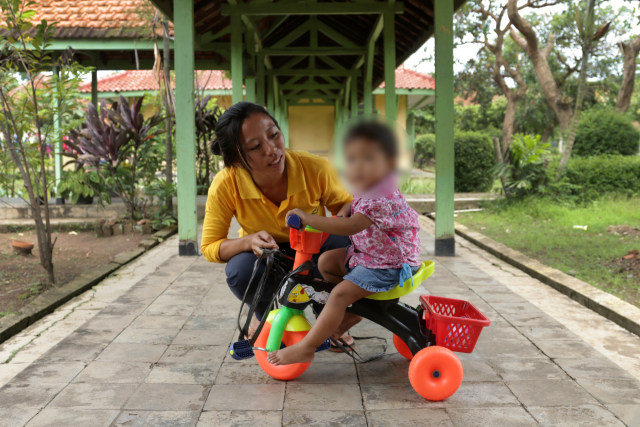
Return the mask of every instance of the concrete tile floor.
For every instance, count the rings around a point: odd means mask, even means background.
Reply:
[[[327,352],[319,354],[307,372],[295,381],[283,383],[266,376],[254,361],[236,362],[225,355],[233,336],[238,303],[225,287],[223,266],[208,264],[202,258],[177,258],[175,237],[114,276],[0,346],[0,425],[146,426],[342,425],[361,426],[412,425],[464,426],[479,425],[594,425],[640,425],[640,365],[633,357],[640,354],[640,340],[526,275],[462,241],[458,242],[458,258],[438,259],[436,273],[422,285],[421,292],[468,299],[492,319],[492,326],[484,331],[473,354],[460,354],[466,378],[456,394],[444,402],[426,402],[411,389],[407,377],[408,363],[390,347],[388,356],[367,364],[355,364],[346,356]],[[356,336],[381,336],[390,342],[391,334],[370,322],[362,322],[351,331]],[[358,341],[359,352],[374,355],[383,348],[380,340]],[[428,223],[424,223],[423,256],[428,259],[433,243]],[[418,293],[405,297],[407,303],[418,304]]]

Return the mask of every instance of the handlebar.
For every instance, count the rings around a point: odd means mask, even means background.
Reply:
[[[299,230],[302,228],[302,223],[301,219],[298,215],[292,214],[287,219],[287,226],[294,229]]]

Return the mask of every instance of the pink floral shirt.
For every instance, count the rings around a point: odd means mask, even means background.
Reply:
[[[358,265],[368,268],[380,269],[393,268],[401,268],[404,262],[412,266],[420,266],[420,248],[418,215],[408,204],[397,187],[395,175],[386,179],[373,190],[361,195],[355,194],[352,205],[352,214],[361,213],[369,218],[374,223],[363,231],[351,236],[352,245],[347,250],[348,265],[351,269]]]

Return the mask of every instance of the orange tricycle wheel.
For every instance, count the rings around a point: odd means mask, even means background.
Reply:
[[[413,355],[411,351],[407,345],[401,338],[394,334],[393,337],[393,343],[395,347],[399,354],[400,354],[408,360],[412,360],[413,359]]]
[[[280,380],[291,380],[296,378],[306,371],[311,362],[276,366],[270,363],[267,359],[267,352],[259,350],[255,350],[255,355],[258,362],[263,371],[275,379]],[[302,340],[309,331],[301,331],[297,332],[285,331],[282,340],[285,346],[290,346]],[[266,348],[268,338],[271,324],[266,322],[254,345],[261,348]]]
[[[440,401],[449,397],[455,393],[461,384],[463,376],[463,368],[461,363],[457,356],[450,350],[446,348],[438,346],[433,346],[422,349],[415,355],[410,364],[409,371],[409,377],[411,385],[417,393],[426,399],[433,401]]]

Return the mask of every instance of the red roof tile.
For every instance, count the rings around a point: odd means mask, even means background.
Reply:
[[[435,80],[432,76],[424,74],[414,70],[404,68],[404,65],[395,70],[396,88],[409,89],[435,89]],[[385,87],[384,81],[380,86],[381,89]]]
[[[151,21],[156,11],[155,6],[148,0],[38,0],[29,8],[36,12],[32,22],[39,22],[43,19],[56,23],[55,36],[64,38],[125,37],[150,37],[152,29]],[[4,21],[3,13],[0,11],[0,23]]]
[[[122,92],[158,90],[158,83],[151,70],[138,70],[136,71],[128,71],[118,72],[98,80],[98,92]],[[406,69],[401,67],[396,70],[396,88],[403,89],[435,89],[435,81],[432,76],[426,75],[413,70]],[[231,79],[227,78],[224,71],[216,70],[209,71],[198,71],[198,88],[208,90],[230,90],[232,87]],[[90,82],[80,86],[80,91],[84,93],[91,93],[91,86]],[[379,87],[384,88],[384,83]]]
[[[158,84],[152,70],[131,70],[129,71],[118,72],[98,80],[98,92],[118,92],[147,91],[158,90]],[[213,70],[209,71],[197,71],[198,90],[230,90],[232,87],[231,80],[225,76],[225,72],[218,70]],[[87,93],[91,93],[91,83],[89,82],[80,86],[80,92]]]

